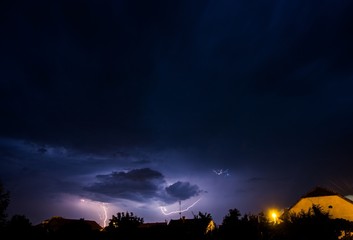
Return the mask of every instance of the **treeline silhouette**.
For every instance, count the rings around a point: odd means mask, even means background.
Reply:
[[[74,220],[70,220],[59,217],[54,217],[38,225],[33,226],[28,218],[23,215],[14,215],[9,219],[5,212],[10,200],[9,195],[0,183],[0,239],[59,239],[120,240],[137,239],[172,240],[176,239],[189,240],[229,240],[233,239],[250,240],[332,240],[340,239],[347,240],[353,240],[353,222],[342,219],[334,219],[318,205],[314,205],[307,211],[303,211],[297,214],[286,212],[280,217],[279,221],[273,222],[263,213],[255,214],[246,214],[242,215],[238,209],[234,208],[229,210],[228,214],[224,217],[221,225],[217,226],[213,222],[211,213],[202,213],[200,212],[191,219],[187,219],[183,218],[160,223],[144,223],[144,219],[131,212],[120,212],[112,216],[107,227],[100,229],[98,225],[94,225],[95,222],[82,219]]]

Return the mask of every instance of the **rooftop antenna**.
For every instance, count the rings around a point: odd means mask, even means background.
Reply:
[[[179,210],[180,220],[181,218],[181,200],[179,200]]]

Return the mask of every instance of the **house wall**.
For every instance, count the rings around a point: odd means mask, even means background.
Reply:
[[[301,210],[308,211],[308,210],[313,204],[321,206],[323,211],[328,212],[332,218],[342,218],[348,220],[353,221],[353,204],[349,201],[344,199],[344,198],[334,195],[332,196],[327,196],[313,197],[303,198],[298,201],[290,210],[290,212],[294,212],[297,213],[301,211]]]

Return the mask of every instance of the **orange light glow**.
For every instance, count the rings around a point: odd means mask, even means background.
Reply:
[[[274,223],[272,224],[275,224],[279,223],[279,217],[280,215],[279,210],[275,209],[270,209],[269,212],[268,216],[269,216],[270,221]]]

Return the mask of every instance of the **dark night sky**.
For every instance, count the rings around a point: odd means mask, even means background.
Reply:
[[[138,0],[104,1],[48,1],[44,0],[26,1],[5,0],[0,3],[0,179],[11,194],[10,214],[25,214],[35,224],[54,215],[66,217],[93,219],[102,224],[103,207],[107,209],[109,217],[119,211],[131,211],[144,218],[146,222],[177,218],[179,214],[163,215],[162,210],[166,213],[179,210],[179,199],[184,210],[196,202],[184,215],[190,217],[199,211],[211,213],[218,224],[231,208],[238,208],[241,213],[257,213],[271,207],[285,208],[295,203],[301,195],[318,185],[330,188],[344,195],[353,194],[353,178],[351,172],[353,154],[353,2],[348,0],[330,1],[245,0],[233,1],[148,1]]]

